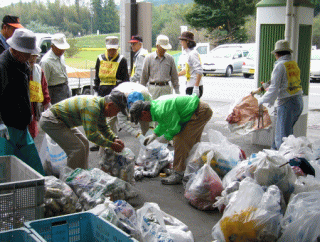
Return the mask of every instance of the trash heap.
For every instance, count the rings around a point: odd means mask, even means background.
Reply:
[[[102,204],[98,205],[89,211],[103,218],[112,223],[139,241],[144,242],[172,241],[177,242],[193,242],[194,240],[193,235],[186,225],[176,218],[168,214],[161,210],[158,204],[146,202],[141,208],[136,210],[128,203],[126,201],[120,200],[114,202],[107,200]]]
[[[286,138],[278,151],[270,150],[264,150],[252,155],[248,158],[240,162],[221,178],[223,188],[220,195],[216,197],[216,202],[212,205],[224,214],[217,224],[215,224],[212,230],[212,237],[216,241],[316,241],[320,236],[320,226],[318,222],[320,218],[320,184],[319,141],[311,143],[304,137],[296,138],[292,135]],[[221,189],[217,187],[219,193]]]

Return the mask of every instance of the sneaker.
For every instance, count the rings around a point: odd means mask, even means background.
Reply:
[[[180,173],[174,172],[169,176],[169,177],[161,179],[162,184],[167,185],[173,185],[182,184],[183,175],[178,174]]]
[[[100,147],[97,145],[90,147],[90,151],[98,151]]]

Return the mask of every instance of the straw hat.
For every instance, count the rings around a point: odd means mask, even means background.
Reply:
[[[70,48],[70,46],[67,42],[66,37],[65,35],[61,33],[56,33],[58,34],[54,34],[52,38],[52,42],[51,43],[57,47],[57,48],[61,50],[65,50]]]
[[[14,49],[23,53],[27,53],[36,54],[40,52],[41,50],[40,48],[36,46],[36,37],[34,33],[30,30],[23,28],[19,28],[17,29],[16,29],[13,35],[7,41],[8,44]]]
[[[290,45],[288,41],[286,40],[280,40],[275,43],[275,48],[271,53],[273,54],[277,52],[285,51],[289,51],[291,54],[293,51],[290,47]]]
[[[167,50],[172,49],[172,47],[169,42],[169,38],[167,36],[163,35],[159,35],[157,38],[156,45],[158,45],[162,47],[162,48]]]

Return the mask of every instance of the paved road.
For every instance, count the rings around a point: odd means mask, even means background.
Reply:
[[[183,186],[165,186],[161,185],[159,176],[156,178],[145,178],[141,181],[136,182],[135,186],[139,192],[139,197],[133,200],[129,201],[134,207],[138,208],[142,206],[144,202],[155,202],[167,213],[177,218],[186,224],[193,233],[196,242],[207,242],[212,241],[211,232],[212,228],[221,217],[221,214],[217,211],[206,212],[198,210],[190,206],[184,197],[184,191]],[[208,102],[213,110],[213,117],[205,128],[202,139],[204,141],[208,141],[208,137],[207,133],[209,129],[214,129],[220,131],[223,135],[227,137],[229,141],[240,146],[248,156],[253,153],[256,153],[266,147],[252,144],[250,135],[246,136],[239,136],[232,133],[228,130],[225,118],[229,111],[230,107],[234,101],[248,94],[256,87],[253,79],[246,79],[239,76],[230,78],[218,77],[204,77],[204,84],[205,88],[203,100]],[[309,111],[308,128],[308,138],[316,139],[320,136],[319,112],[315,111]],[[137,156],[139,151],[136,140],[127,133],[120,132],[119,136],[125,143]],[[90,167],[98,167],[99,158],[96,152],[90,152]],[[42,131],[35,141],[39,149],[44,136]],[[184,93],[184,80],[181,78],[181,93]]]

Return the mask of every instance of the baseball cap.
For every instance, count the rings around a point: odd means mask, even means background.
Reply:
[[[112,102],[118,106],[123,114],[127,116],[127,99],[124,93],[121,92],[117,90],[112,90],[109,95]]]
[[[143,40],[141,36],[137,35],[133,36],[132,36],[130,41],[127,42],[129,43],[134,43],[143,42]]]
[[[65,50],[70,48],[70,46],[67,42],[66,37],[65,35],[61,33],[58,33],[53,35],[51,43],[57,47],[57,48],[61,50]]]
[[[10,15],[5,15],[2,21],[3,23],[4,24],[9,25],[16,28],[24,28],[20,23],[19,17]]]
[[[159,35],[157,38],[156,45],[158,45],[162,47],[163,49],[167,50],[172,49],[172,47],[169,42],[169,38],[167,36],[163,35]]]
[[[106,42],[106,49],[118,49],[119,47],[119,38],[115,36],[107,36],[105,40]]]

